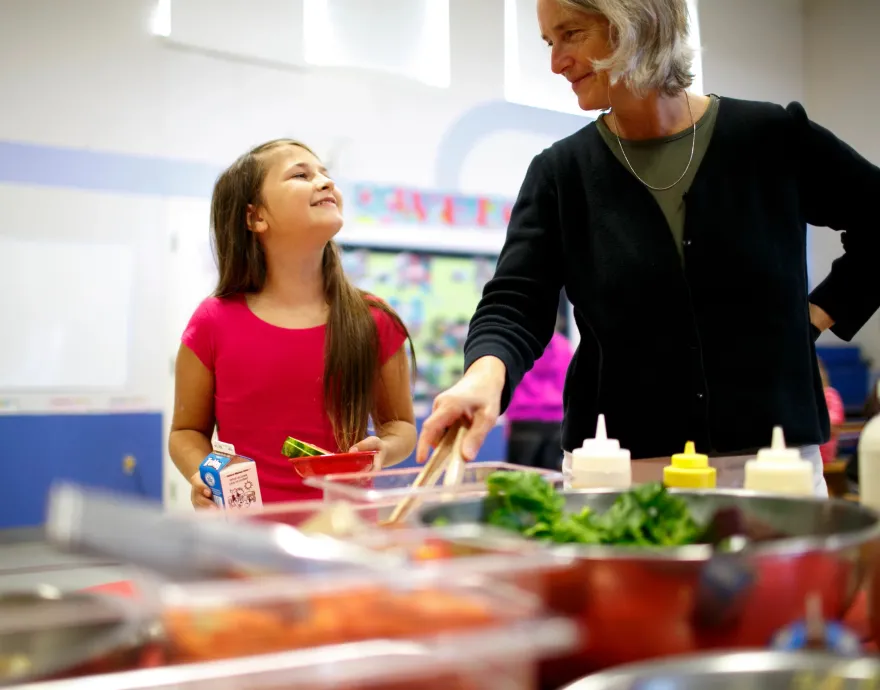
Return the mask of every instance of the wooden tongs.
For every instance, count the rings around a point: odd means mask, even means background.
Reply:
[[[460,485],[463,480],[466,464],[461,452],[462,443],[469,426],[460,421],[449,427],[411,486],[413,493],[406,496],[396,505],[388,519],[383,522],[383,526],[392,526],[400,523],[407,519],[420,501],[418,490],[433,487],[443,474],[443,487],[454,487]]]

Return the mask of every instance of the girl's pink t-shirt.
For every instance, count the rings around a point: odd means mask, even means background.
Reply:
[[[332,451],[348,451],[337,446],[323,400],[323,371],[326,326],[303,329],[287,329],[274,326],[258,318],[249,308],[243,295],[227,298],[207,298],[197,308],[183,334],[182,341],[215,376],[215,414],[219,440],[234,445],[236,452],[255,461],[264,503],[320,498],[320,491],[306,486],[281,452],[285,439],[290,436]],[[405,343],[405,335],[389,315],[379,309],[371,308],[378,332],[381,364],[389,360]]]
[[[830,420],[832,427],[842,424],[845,420],[845,409],[841,398],[836,389],[829,387],[825,387],[824,392]],[[832,435],[831,439],[820,447],[820,453],[824,463],[834,462],[837,458],[838,440],[837,435],[832,428]]]

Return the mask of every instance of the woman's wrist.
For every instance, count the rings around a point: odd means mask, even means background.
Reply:
[[[835,325],[834,319],[822,308],[814,304],[810,303],[809,306],[809,312],[811,325],[821,334]]]
[[[483,386],[488,385],[497,390],[499,394],[503,390],[506,378],[506,367],[502,360],[494,356],[488,355],[478,359],[469,367],[465,373],[465,378],[478,378]]]

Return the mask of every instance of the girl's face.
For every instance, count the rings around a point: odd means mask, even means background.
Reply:
[[[313,245],[317,249],[322,248],[342,228],[342,196],[319,159],[303,148],[292,145],[283,145],[265,154],[266,172],[261,191],[262,205],[249,208],[249,226],[251,230],[261,235],[264,241],[292,240],[301,245]]]

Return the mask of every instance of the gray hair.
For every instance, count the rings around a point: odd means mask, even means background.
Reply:
[[[601,14],[610,22],[615,49],[610,57],[594,64],[595,70],[608,70],[613,84],[623,80],[627,88],[641,96],[648,90],[658,89],[663,95],[676,95],[691,86],[694,80],[692,69],[694,52],[688,43],[689,33],[689,15],[686,0],[557,0],[563,5],[577,10]]]

